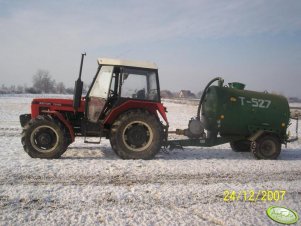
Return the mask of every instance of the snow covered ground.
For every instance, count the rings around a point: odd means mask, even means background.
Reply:
[[[77,224],[88,225],[244,225],[278,225],[267,217],[266,210],[271,205],[285,206],[296,211],[301,215],[301,141],[296,142],[284,147],[279,159],[274,161],[254,160],[251,153],[236,153],[231,150],[228,144],[210,148],[188,148],[159,153],[154,160],[145,161],[141,160],[121,160],[113,153],[108,140],[102,140],[101,145],[89,145],[83,143],[83,139],[79,138],[69,148],[61,159],[53,160],[32,159],[23,150],[20,140],[21,129],[18,120],[18,114],[30,112],[30,104],[32,96],[24,97],[18,96],[12,97],[0,96],[0,225],[73,225]],[[226,203],[223,199],[225,190],[240,192],[246,190],[253,190],[257,192],[261,190],[287,190],[283,201],[263,201],[252,202],[241,200]],[[171,129],[185,128],[189,119],[195,115],[197,106],[166,102]],[[295,128],[293,124],[290,128],[293,134]]]

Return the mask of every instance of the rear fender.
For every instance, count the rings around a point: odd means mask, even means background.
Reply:
[[[117,107],[112,110],[107,116],[104,121],[104,125],[105,124],[111,125],[119,115],[131,109],[144,109],[157,116],[158,118],[158,111],[161,116],[162,116],[167,126],[168,124],[168,122],[167,117],[165,112],[165,108],[162,103],[140,101],[130,100],[123,103]]]
[[[51,111],[45,110],[47,111],[42,111],[42,113],[55,116],[57,118],[62,122],[60,123],[63,123],[68,130],[71,138],[71,141],[74,142],[75,138],[75,134],[72,126],[64,117],[60,112],[56,111]]]
[[[267,131],[259,130],[248,138],[249,141],[253,142],[260,138],[264,136],[269,135],[273,136],[278,139],[280,143],[285,143],[285,139],[283,138],[282,140],[281,137],[280,138],[279,134],[273,132]]]

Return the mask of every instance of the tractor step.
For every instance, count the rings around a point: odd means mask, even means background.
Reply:
[[[102,135],[102,131],[100,125],[96,123],[94,123],[87,121],[83,121],[82,123],[82,127],[84,130],[84,143],[93,144],[100,144]]]

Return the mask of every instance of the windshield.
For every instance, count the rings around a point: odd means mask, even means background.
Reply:
[[[106,99],[108,96],[111,80],[113,70],[113,66],[102,66],[98,75],[94,83],[89,96],[94,97],[98,97]]]

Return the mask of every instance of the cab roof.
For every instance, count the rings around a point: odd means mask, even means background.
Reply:
[[[126,60],[121,59],[103,58],[98,58],[98,60],[97,60],[99,65],[108,65],[125,66],[141,68],[156,69],[158,69],[157,65],[155,63],[142,61],[138,61]]]

